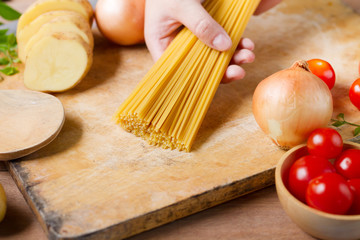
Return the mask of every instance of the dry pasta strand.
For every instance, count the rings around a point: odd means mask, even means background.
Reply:
[[[118,109],[114,116],[115,121],[128,131],[147,140],[149,144],[166,148],[190,151],[191,147],[212,100],[229,63],[234,53],[249,20],[261,0],[206,0],[203,5],[209,13],[227,32],[232,40],[233,44],[232,48],[225,52],[220,52],[210,48],[203,43],[187,28],[183,28],[163,54],[144,77],[134,90]]]

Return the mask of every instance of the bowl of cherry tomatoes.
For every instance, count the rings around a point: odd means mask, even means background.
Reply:
[[[290,218],[303,230],[314,237],[322,239],[360,239],[360,144],[347,141],[343,141],[340,135],[335,129],[329,128],[315,129],[308,139],[307,143],[298,146],[291,149],[284,154],[276,166],[275,175],[276,188],[279,200],[283,208]]]

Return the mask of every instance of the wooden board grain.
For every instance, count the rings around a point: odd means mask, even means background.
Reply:
[[[360,46],[356,40],[360,33],[360,17],[338,1],[296,1],[286,0],[276,8],[263,15],[252,18],[245,35],[255,40],[257,60],[253,64],[246,66],[247,77],[239,82],[220,86],[196,139],[191,153],[186,153],[160,149],[148,145],[142,140],[124,131],[112,122],[111,118],[117,108],[153,64],[145,46],[123,48],[109,43],[94,30],[95,39],[94,64],[88,75],[75,89],[56,95],[64,105],[66,117],[63,129],[57,138],[45,148],[27,157],[9,162],[8,166],[19,187],[45,230],[50,239],[99,239],[124,238],[213,206],[274,183],[274,166],[283,153],[261,132],[251,113],[252,94],[259,81],[276,71],[288,67],[297,59],[324,58],[334,66],[338,80],[332,92],[334,97],[334,116],[343,111],[348,120],[357,122],[360,117],[359,111],[352,106],[347,96],[347,90],[358,74]],[[5,79],[0,85],[1,89],[24,89],[20,74]],[[351,138],[352,128],[345,126],[339,130],[345,139]]]

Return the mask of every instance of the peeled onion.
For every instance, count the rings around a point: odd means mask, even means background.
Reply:
[[[255,90],[253,97],[253,113],[256,121],[263,131],[282,149],[286,150],[292,147],[305,142],[307,138],[314,129],[327,126],[331,118],[333,110],[333,104],[331,92],[325,83],[319,78],[310,72],[306,61],[298,61],[289,68],[275,73],[259,83]]]
[[[145,4],[145,0],[98,0],[95,10],[96,23],[100,31],[106,38],[115,43],[122,45],[132,45],[142,43],[144,43],[144,20]]]

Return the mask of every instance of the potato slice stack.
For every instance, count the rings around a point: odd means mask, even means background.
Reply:
[[[94,41],[91,29],[93,17],[93,10],[91,4],[86,0],[38,0],[27,9],[22,15],[19,20],[17,29],[18,54],[21,61],[25,63],[24,78],[24,83],[27,88],[38,91],[49,92],[61,92],[69,89],[75,86],[85,77],[91,66],[93,58],[93,53]]]

